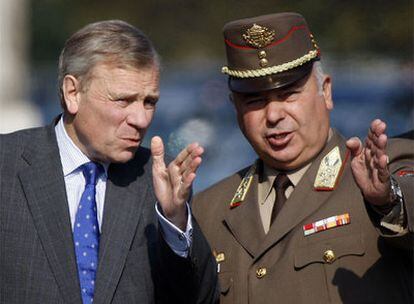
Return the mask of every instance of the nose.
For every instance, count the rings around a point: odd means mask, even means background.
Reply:
[[[278,124],[278,122],[282,120],[286,117],[286,113],[284,107],[284,102],[283,102],[276,100],[271,100],[267,103],[266,108],[266,117],[267,123],[271,126]]]
[[[147,129],[150,124],[152,120],[153,114],[153,112],[148,110],[144,108],[144,106],[142,102],[135,102],[129,106],[129,112],[128,112],[126,120],[127,124],[132,126],[137,129]]]

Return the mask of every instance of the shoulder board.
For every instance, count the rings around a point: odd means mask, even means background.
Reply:
[[[255,162],[249,169],[248,171],[243,178],[234,195],[230,203],[230,208],[233,208],[239,206],[244,200],[253,179],[254,174],[256,171],[257,163]]]
[[[339,148],[338,146],[335,146],[330,152],[325,155],[320,164],[315,180],[314,185],[314,189],[317,191],[331,191],[335,189],[337,185],[339,178],[343,171],[345,165],[349,157],[350,152],[351,151],[347,150],[344,162],[342,161]]]

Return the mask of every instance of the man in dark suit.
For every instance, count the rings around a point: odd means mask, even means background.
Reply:
[[[162,140],[158,137],[152,138],[151,151],[139,146],[151,122],[159,95],[159,62],[156,52],[147,37],[136,28],[122,21],[104,21],[88,25],[70,37],[63,48],[59,62],[59,84],[63,114],[47,127],[24,130],[0,136],[0,303],[16,303],[214,303],[216,284],[215,263],[209,247],[192,216],[187,202],[203,150],[197,143],[191,144],[167,167],[164,162],[164,150]]]
[[[295,13],[280,13],[233,21],[225,25],[224,34],[228,64],[222,71],[229,76],[228,81],[240,128],[260,158],[254,164],[219,182],[194,198],[193,210],[216,256],[221,292],[221,303],[247,304],[278,303],[413,303],[413,269],[412,265],[414,217],[413,205],[414,143],[407,139],[387,139],[385,122],[378,120],[372,122],[364,146],[357,137],[347,141],[336,131],[330,127],[329,113],[333,106],[331,91],[331,78],[323,72],[320,62],[320,50],[303,17]]]

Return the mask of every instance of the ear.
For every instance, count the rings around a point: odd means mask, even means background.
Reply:
[[[74,76],[70,75],[66,75],[63,80],[62,89],[64,101],[66,108],[69,113],[73,115],[77,113],[79,108],[80,97],[81,91],[80,93],[81,88],[80,83]]]
[[[332,95],[332,86],[331,77],[328,75],[326,75],[324,79],[322,87],[324,100],[327,108],[328,110],[332,110],[334,106],[333,104]]]

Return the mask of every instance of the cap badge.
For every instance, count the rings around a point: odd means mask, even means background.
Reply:
[[[257,48],[262,48],[270,44],[274,39],[275,35],[275,31],[260,25],[254,24],[251,28],[247,29],[245,34],[242,35],[243,39],[250,45]]]

